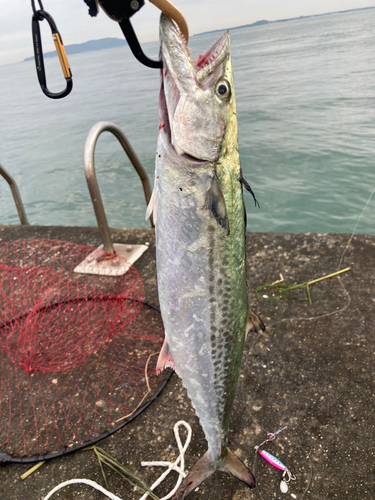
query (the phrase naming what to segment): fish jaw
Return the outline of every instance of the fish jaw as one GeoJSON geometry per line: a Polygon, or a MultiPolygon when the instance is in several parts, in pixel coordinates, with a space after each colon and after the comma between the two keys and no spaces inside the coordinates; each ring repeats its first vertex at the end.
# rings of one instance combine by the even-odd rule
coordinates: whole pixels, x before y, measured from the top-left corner
{"type": "Polygon", "coordinates": [[[228,121],[230,104],[233,99],[231,92],[231,82],[232,78],[230,64],[230,46],[229,35],[227,31],[203,56],[199,56],[194,62],[178,28],[169,18],[162,14],[160,24],[161,56],[163,61],[162,78],[160,127],[165,127],[171,137],[171,143],[179,155],[186,154],[199,160],[216,161],[220,155],[228,121]],[[224,91],[226,86],[228,90],[227,96],[224,91]]]}

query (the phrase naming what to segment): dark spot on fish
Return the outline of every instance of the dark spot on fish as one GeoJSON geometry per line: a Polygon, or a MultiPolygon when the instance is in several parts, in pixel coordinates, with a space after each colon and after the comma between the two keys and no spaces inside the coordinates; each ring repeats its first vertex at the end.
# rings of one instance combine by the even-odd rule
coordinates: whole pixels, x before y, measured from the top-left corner
{"type": "Polygon", "coordinates": [[[222,283],[222,279],[220,277],[217,282],[217,283],[219,287],[222,283]]]}
{"type": "Polygon", "coordinates": [[[179,188],[180,191],[182,191],[182,188],[179,188]]]}
{"type": "Polygon", "coordinates": [[[223,294],[223,290],[221,289],[219,289],[217,293],[219,294],[217,295],[222,295],[223,294]]]}
{"type": "Polygon", "coordinates": [[[212,293],[214,292],[214,287],[215,286],[211,285],[209,287],[209,292],[212,293]]]}
{"type": "Polygon", "coordinates": [[[209,302],[212,303],[216,302],[216,299],[214,297],[210,297],[209,302]]]}
{"type": "MultiPolygon", "coordinates": [[[[227,305],[229,303],[229,299],[224,299],[223,302],[223,304],[227,305]]],[[[223,307],[222,309],[224,309],[223,307]]]]}
{"type": "Polygon", "coordinates": [[[211,327],[211,331],[214,332],[218,331],[217,330],[216,326],[212,325],[211,327]]]}
{"type": "Polygon", "coordinates": [[[208,232],[213,233],[215,231],[215,227],[210,225],[209,227],[208,225],[208,232]]]}

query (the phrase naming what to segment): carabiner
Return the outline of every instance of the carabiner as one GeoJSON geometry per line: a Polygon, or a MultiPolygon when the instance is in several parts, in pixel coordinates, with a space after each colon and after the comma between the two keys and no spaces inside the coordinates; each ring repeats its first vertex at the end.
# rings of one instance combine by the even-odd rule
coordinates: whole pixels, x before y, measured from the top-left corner
{"type": "Polygon", "coordinates": [[[33,13],[32,22],[32,29],[35,61],[37,74],[40,86],[44,94],[51,99],[59,99],[68,95],[71,91],[73,86],[72,75],[61,36],[51,15],[43,10],[42,1],[38,0],[41,10],[35,10],[34,0],[32,0],[33,13]],[[46,19],[50,27],[64,77],[66,80],[66,88],[62,92],[56,93],[50,92],[47,86],[45,70],[43,56],[42,43],[39,25],[39,21],[42,21],[46,19]]]}

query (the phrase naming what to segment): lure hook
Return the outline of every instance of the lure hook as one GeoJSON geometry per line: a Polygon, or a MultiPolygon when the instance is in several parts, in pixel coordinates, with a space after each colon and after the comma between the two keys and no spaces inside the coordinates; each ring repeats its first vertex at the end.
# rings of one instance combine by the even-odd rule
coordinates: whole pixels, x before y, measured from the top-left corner
{"type": "Polygon", "coordinates": [[[33,13],[32,20],[32,31],[34,51],[37,75],[41,89],[46,96],[52,99],[59,99],[68,95],[71,91],[73,86],[72,75],[63,43],[55,22],[50,14],[44,10],[41,0],[37,0],[41,9],[36,9],[34,0],[31,0],[33,13]],[[64,77],[66,81],[66,87],[62,92],[56,93],[51,92],[48,88],[46,78],[42,47],[42,43],[40,31],[39,22],[44,20],[45,18],[50,27],[64,77]]]}
{"type": "Polygon", "coordinates": [[[282,478],[286,483],[289,483],[291,480],[294,481],[296,480],[296,476],[292,474],[289,470],[290,469],[285,468],[285,469],[283,473],[282,478]]]}

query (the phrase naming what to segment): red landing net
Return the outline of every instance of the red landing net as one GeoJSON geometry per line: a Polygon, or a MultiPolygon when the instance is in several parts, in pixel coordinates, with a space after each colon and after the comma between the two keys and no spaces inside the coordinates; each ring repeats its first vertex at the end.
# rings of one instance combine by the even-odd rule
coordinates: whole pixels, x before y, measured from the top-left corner
{"type": "Polygon", "coordinates": [[[156,377],[155,370],[157,356],[149,356],[160,351],[163,339],[163,327],[160,315],[156,310],[144,304],[143,280],[133,266],[124,276],[114,277],[75,274],[71,271],[94,249],[88,246],[51,240],[19,240],[15,242],[0,244],[0,462],[7,455],[13,458],[36,457],[70,450],[99,438],[108,431],[113,431],[126,422],[125,417],[151,398],[168,376],[168,372],[156,377]]]}

